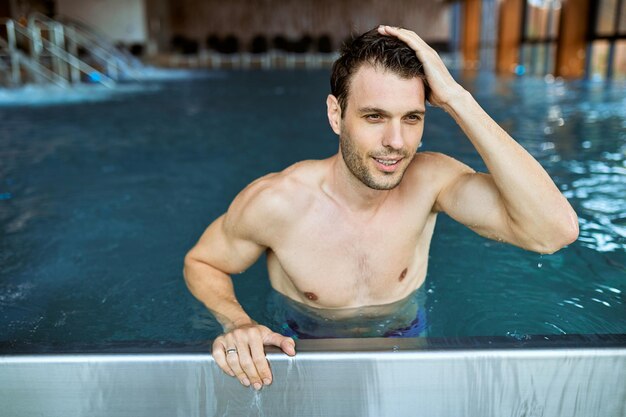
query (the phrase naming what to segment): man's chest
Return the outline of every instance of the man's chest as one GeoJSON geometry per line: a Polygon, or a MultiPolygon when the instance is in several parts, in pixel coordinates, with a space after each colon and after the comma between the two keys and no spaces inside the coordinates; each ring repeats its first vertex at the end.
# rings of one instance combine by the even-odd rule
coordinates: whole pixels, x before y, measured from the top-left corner
{"type": "Polygon", "coordinates": [[[358,305],[391,302],[403,297],[419,286],[424,278],[427,262],[428,248],[436,216],[398,210],[373,219],[353,219],[341,213],[321,211],[305,217],[291,231],[285,239],[274,246],[268,258],[268,265],[273,285],[279,290],[296,299],[325,307],[336,308],[358,305]]]}

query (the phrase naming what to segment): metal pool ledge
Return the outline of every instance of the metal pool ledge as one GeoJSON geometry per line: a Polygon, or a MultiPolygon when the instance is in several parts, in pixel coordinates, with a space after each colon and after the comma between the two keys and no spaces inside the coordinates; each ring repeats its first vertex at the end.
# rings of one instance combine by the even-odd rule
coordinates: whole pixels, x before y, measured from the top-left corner
{"type": "Polygon", "coordinates": [[[425,339],[355,339],[298,341],[298,355],[293,359],[274,350],[268,354],[274,375],[274,383],[258,392],[243,387],[235,380],[222,374],[207,352],[211,343],[186,345],[160,344],[131,344],[82,348],[0,345],[0,413],[3,417],[42,416],[131,416],[135,417],[278,416],[415,416],[490,417],[517,416],[618,417],[626,414],[626,336],[616,335],[597,338],[533,337],[540,340],[515,341],[495,338],[442,340],[425,339]]]}

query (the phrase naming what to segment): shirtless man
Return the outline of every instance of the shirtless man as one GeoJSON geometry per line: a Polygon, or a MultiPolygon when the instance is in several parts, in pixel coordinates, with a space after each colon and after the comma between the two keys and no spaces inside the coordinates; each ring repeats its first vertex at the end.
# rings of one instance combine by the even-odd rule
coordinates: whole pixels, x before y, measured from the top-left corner
{"type": "Polygon", "coordinates": [[[264,345],[275,345],[289,355],[295,355],[295,341],[253,321],[237,302],[229,274],[244,271],[266,252],[271,285],[280,295],[312,309],[354,311],[357,307],[390,305],[411,295],[425,281],[430,241],[438,212],[444,212],[480,235],[541,253],[553,253],[578,238],[578,217],[539,163],[489,117],[466,90],[456,83],[435,51],[412,31],[383,25],[359,37],[344,50],[332,69],[331,93],[326,100],[329,123],[341,142],[337,154],[325,160],[300,162],[279,173],[270,174],[251,183],[234,200],[226,213],[212,223],[186,257],[184,273],[188,288],[215,316],[226,332],[213,342],[213,357],[223,371],[256,390],[271,382],[272,375],[265,356],[264,345]],[[441,153],[416,152],[423,134],[426,97],[431,104],[442,108],[454,118],[485,162],[489,173],[478,173],[462,163],[441,153]]]}

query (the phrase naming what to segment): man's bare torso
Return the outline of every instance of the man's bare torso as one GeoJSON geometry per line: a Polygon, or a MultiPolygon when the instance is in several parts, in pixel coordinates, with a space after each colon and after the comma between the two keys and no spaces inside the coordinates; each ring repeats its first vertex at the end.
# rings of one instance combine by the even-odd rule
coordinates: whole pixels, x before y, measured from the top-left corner
{"type": "Polygon", "coordinates": [[[333,159],[300,163],[268,178],[269,184],[280,189],[293,212],[267,250],[267,261],[271,284],[277,291],[298,302],[320,309],[352,309],[358,307],[390,304],[405,298],[422,285],[426,276],[430,243],[436,219],[433,207],[437,194],[437,185],[432,182],[432,173],[426,175],[422,172],[436,154],[417,154],[400,185],[389,192],[388,197],[373,211],[362,213],[353,211],[327,193],[325,186],[333,159]]]}

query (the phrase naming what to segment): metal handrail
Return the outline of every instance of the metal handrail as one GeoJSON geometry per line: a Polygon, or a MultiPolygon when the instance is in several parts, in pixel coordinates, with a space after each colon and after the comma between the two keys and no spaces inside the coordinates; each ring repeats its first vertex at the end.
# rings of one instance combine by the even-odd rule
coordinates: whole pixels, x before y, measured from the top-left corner
{"type": "MultiPolygon", "coordinates": [[[[4,40],[0,38],[0,73],[4,74],[6,73],[7,74],[12,73],[11,68],[5,62],[3,58],[2,52],[5,52],[5,55],[8,56],[10,61],[12,62],[11,54],[10,53],[8,49],[2,45],[6,45],[8,46],[4,40]]],[[[15,83],[13,79],[12,81],[14,83],[15,83]]],[[[19,78],[18,81],[19,83],[19,78]]]]}
{"type": "MultiPolygon", "coordinates": [[[[26,36],[31,42],[33,48],[31,52],[35,60],[41,61],[41,55],[44,49],[42,30],[43,29],[47,30],[50,41],[57,47],[61,49],[65,49],[65,42],[63,30],[63,27],[56,25],[50,25],[43,23],[40,25],[35,22],[30,16],[26,28],[26,30],[30,33],[27,35],[21,30],[22,35],[26,36]]],[[[55,54],[51,52],[52,56],[52,61],[55,72],[64,79],[68,79],[67,65],[55,54]]],[[[72,82],[76,82],[80,80],[80,74],[76,74],[74,70],[72,73],[72,82]]]]}
{"type": "Polygon", "coordinates": [[[0,20],[7,28],[6,40],[0,35],[0,52],[7,52],[9,59],[5,62],[3,57],[0,63],[0,70],[4,73],[11,73],[11,83],[18,85],[22,82],[22,72],[24,68],[30,76],[40,83],[46,81],[66,87],[69,81],[75,83],[81,81],[81,73],[87,74],[92,80],[110,88],[122,77],[138,80],[141,76],[140,70],[144,67],[137,59],[125,51],[116,47],[104,37],[100,37],[82,23],[66,19],[67,23],[56,20],[38,12],[29,14],[27,26],[21,25],[10,19],[0,20]],[[17,36],[30,43],[30,55],[17,47],[17,36]],[[78,57],[79,46],[89,53],[91,65],[78,57]],[[93,67],[95,62],[95,67],[104,68],[106,73],[93,67]]]}
{"type": "Polygon", "coordinates": [[[0,37],[0,46],[2,49],[7,51],[11,61],[11,80],[14,85],[19,85],[21,79],[19,69],[19,65],[18,58],[16,58],[14,53],[15,49],[15,36],[13,28],[14,22],[9,19],[1,19],[2,24],[6,26],[7,36],[7,41],[6,41],[0,37]]]}
{"type": "MultiPolygon", "coordinates": [[[[77,47],[82,46],[103,66],[107,68],[107,74],[111,79],[119,80],[120,67],[123,67],[127,73],[130,73],[125,62],[115,52],[108,49],[93,41],[84,35],[73,26],[64,24],[38,12],[34,12],[29,15],[29,25],[34,28],[38,28],[41,25],[49,30],[53,30],[58,32],[62,31],[64,38],[68,44],[67,48],[73,55],[77,55],[77,47]]],[[[131,78],[137,78],[133,75],[129,74],[131,78]]]]}
{"type": "Polygon", "coordinates": [[[107,87],[113,87],[115,84],[114,80],[103,74],[99,71],[80,60],[79,58],[69,53],[60,47],[45,39],[40,36],[31,34],[28,30],[18,26],[14,26],[15,31],[33,42],[36,49],[42,47],[46,49],[57,58],[63,61],[72,67],[90,76],[93,74],[98,74],[99,78],[93,80],[107,87]]]}
{"type": "Polygon", "coordinates": [[[134,79],[138,80],[137,72],[142,69],[143,65],[133,57],[129,57],[126,52],[101,40],[93,41],[97,39],[97,37],[79,26],[73,24],[65,25],[72,29],[77,39],[82,43],[86,45],[91,45],[90,51],[96,48],[99,49],[110,56],[123,71],[127,75],[134,79]]]}
{"type": "Polygon", "coordinates": [[[117,47],[104,35],[96,31],[82,22],[59,14],[56,18],[62,24],[73,27],[93,42],[99,45],[99,46],[117,56],[120,60],[124,61],[126,65],[139,67],[143,67],[143,64],[135,57],[125,50],[117,47]]]}
{"type": "Polygon", "coordinates": [[[38,21],[51,25],[62,25],[65,29],[65,36],[67,40],[84,47],[91,54],[105,65],[109,74],[114,74],[112,78],[120,79],[118,74],[121,69],[124,74],[136,80],[138,79],[136,74],[137,68],[142,66],[140,62],[115,46],[100,35],[96,34],[82,24],[66,18],[62,18],[65,22],[53,19],[38,12],[32,12],[28,20],[34,23],[38,21]]]}
{"type": "MultiPolygon", "coordinates": [[[[34,14],[29,16],[28,23],[28,28],[33,38],[33,48],[36,58],[40,60],[40,54],[43,49],[42,34],[42,30],[47,30],[49,37],[55,46],[65,51],[66,50],[65,39],[65,28],[61,25],[48,19],[37,19],[34,14]]],[[[67,79],[68,77],[67,70],[67,66],[65,62],[56,55],[54,61],[55,68],[60,75],[67,79]]],[[[81,82],[80,72],[76,66],[70,66],[70,78],[73,83],[81,82]]],[[[76,58],[72,60],[75,62],[78,57],[77,51],[70,51],[69,54],[76,58]]]]}
{"type": "Polygon", "coordinates": [[[51,71],[47,68],[34,61],[19,50],[16,55],[19,57],[19,63],[28,70],[44,78],[50,82],[60,87],[64,88],[68,88],[68,82],[57,74],[51,71]]]}
{"type": "Polygon", "coordinates": [[[21,85],[20,65],[24,68],[39,81],[43,79],[60,87],[67,88],[67,81],[36,61],[30,58],[16,47],[15,22],[11,19],[2,19],[0,24],[4,24],[7,28],[7,41],[0,37],[0,49],[7,51],[11,59],[12,83],[15,85],[21,85]]]}
{"type": "MultiPolygon", "coordinates": [[[[32,60],[21,51],[10,51],[12,62],[16,63],[18,67],[21,65],[28,71],[34,74],[38,77],[43,78],[52,83],[64,88],[67,87],[67,82],[45,67],[32,60]]],[[[0,38],[0,46],[4,49],[8,49],[8,45],[4,40],[0,38]]],[[[12,80],[13,84],[18,85],[20,84],[21,77],[12,80]]]]}

